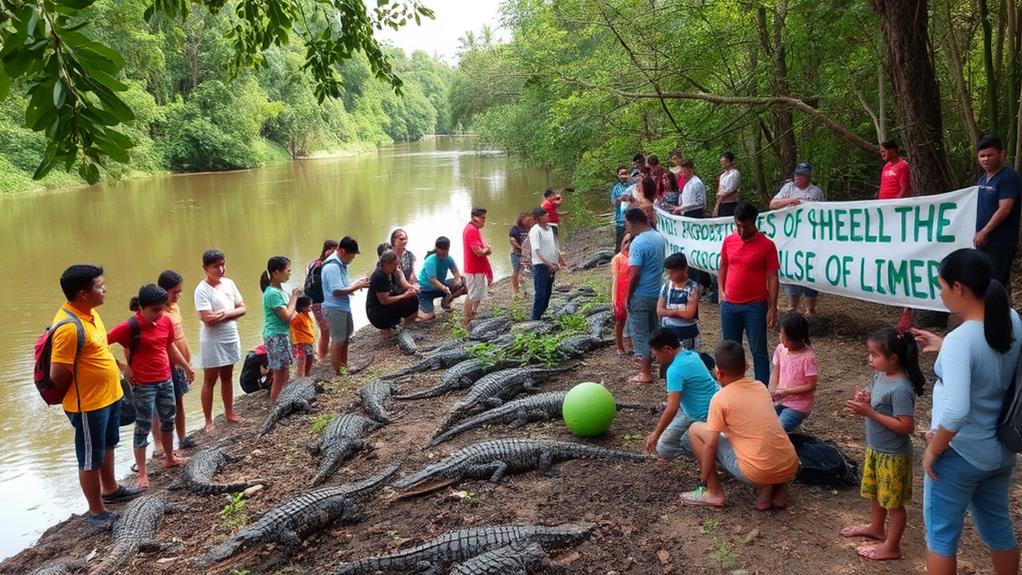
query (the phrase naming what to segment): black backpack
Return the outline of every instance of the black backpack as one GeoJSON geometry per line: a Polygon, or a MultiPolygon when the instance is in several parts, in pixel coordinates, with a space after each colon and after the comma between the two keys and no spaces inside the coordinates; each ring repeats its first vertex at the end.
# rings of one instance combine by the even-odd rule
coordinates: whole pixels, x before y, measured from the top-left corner
{"type": "Polygon", "coordinates": [[[800,462],[800,468],[796,477],[802,483],[832,486],[844,486],[851,487],[859,485],[859,477],[858,464],[847,456],[835,443],[799,433],[791,433],[787,436],[795,448],[800,462]]]}
{"type": "Polygon", "coordinates": [[[304,295],[309,296],[314,304],[321,304],[324,300],[321,275],[323,263],[319,260],[313,260],[308,267],[303,289],[304,295]]]}
{"type": "MultiPolygon", "coordinates": [[[[122,377],[120,381],[122,389],[123,396],[120,402],[120,417],[119,424],[121,427],[130,425],[135,422],[135,410],[133,389],[130,383],[126,379],[122,377]]],[[[129,367],[139,347],[141,338],[141,329],[136,317],[133,315],[127,321],[131,334],[131,342],[127,351],[127,355],[126,359],[129,367]]]]}
{"type": "Polygon", "coordinates": [[[1005,448],[1014,453],[1022,453],[1022,385],[1018,385],[1022,377],[1022,354],[1020,354],[1015,373],[1011,384],[1006,392],[996,430],[997,437],[1005,448]]]}

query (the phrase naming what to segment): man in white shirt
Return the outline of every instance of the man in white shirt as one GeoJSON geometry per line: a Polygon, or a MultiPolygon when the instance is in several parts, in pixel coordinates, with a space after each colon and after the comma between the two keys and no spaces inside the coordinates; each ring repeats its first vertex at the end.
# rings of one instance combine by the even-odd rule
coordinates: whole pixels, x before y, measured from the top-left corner
{"type": "MultiPolygon", "coordinates": [[[[770,210],[798,205],[805,201],[825,201],[825,197],[821,189],[811,183],[812,167],[809,162],[801,162],[796,165],[792,179],[783,184],[769,204],[770,210]]],[[[806,306],[806,316],[812,318],[816,313],[817,291],[807,287],[795,285],[785,284],[784,287],[789,299],[789,304],[786,312],[799,311],[801,297],[805,296],[806,306]]]]}
{"type": "Polygon", "coordinates": [[[705,186],[701,179],[694,174],[694,163],[690,160],[686,160],[681,164],[680,177],[686,181],[682,191],[680,205],[677,209],[677,213],[687,217],[700,218],[704,217],[706,204],[706,195],[705,186]]]}
{"type": "Polygon", "coordinates": [[[733,167],[735,157],[732,151],[724,151],[720,158],[720,164],[723,170],[719,176],[717,192],[713,213],[713,217],[728,217],[733,216],[739,200],[740,174],[738,170],[733,167]]]}
{"type": "Polygon", "coordinates": [[[560,267],[566,265],[557,245],[556,239],[549,224],[549,214],[544,208],[540,207],[533,210],[532,214],[536,222],[529,232],[529,242],[531,246],[533,280],[534,280],[534,301],[531,318],[538,321],[547,309],[552,290],[555,275],[560,267]]]}

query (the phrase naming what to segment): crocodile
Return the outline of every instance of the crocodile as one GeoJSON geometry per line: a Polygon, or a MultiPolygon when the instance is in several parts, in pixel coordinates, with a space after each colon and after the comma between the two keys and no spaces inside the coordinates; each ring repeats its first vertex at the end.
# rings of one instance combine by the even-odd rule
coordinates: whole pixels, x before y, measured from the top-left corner
{"type": "Polygon", "coordinates": [[[595,338],[601,338],[603,333],[608,326],[614,319],[614,311],[602,311],[592,315],[587,318],[587,326],[589,335],[595,338]]]}
{"type": "Polygon", "coordinates": [[[197,562],[199,567],[205,568],[231,557],[243,548],[250,548],[265,543],[277,543],[291,549],[299,547],[305,538],[339,520],[351,520],[356,518],[355,505],[373,496],[386,485],[398,468],[398,464],[393,464],[381,472],[363,481],[336,486],[321,487],[301,493],[297,496],[272,508],[252,523],[242,529],[229,539],[209,549],[197,562]]]}
{"type": "Polygon", "coordinates": [[[465,528],[445,533],[417,546],[392,553],[363,559],[343,565],[329,575],[362,575],[380,572],[402,572],[435,573],[458,562],[463,562],[487,552],[514,544],[526,544],[537,543],[545,549],[552,549],[573,545],[585,539],[597,528],[591,522],[553,526],[505,524],[465,528]]]}
{"type": "Polygon", "coordinates": [[[531,321],[527,321],[513,325],[512,329],[512,333],[535,333],[539,335],[547,334],[553,332],[557,327],[554,323],[542,320],[535,320],[531,321]]]}
{"type": "Polygon", "coordinates": [[[311,403],[315,397],[316,393],[323,391],[323,384],[312,376],[308,376],[299,378],[285,386],[281,391],[259,429],[257,436],[262,437],[272,430],[280,420],[298,411],[308,412],[314,411],[311,403]]]}
{"type": "Polygon", "coordinates": [[[577,270],[585,270],[594,268],[603,265],[608,264],[614,256],[614,251],[609,249],[593,252],[584,258],[575,268],[577,270]]]}
{"type": "Polygon", "coordinates": [[[580,309],[580,313],[587,317],[591,317],[594,315],[608,311],[612,311],[612,306],[608,303],[588,303],[580,309]]]}
{"type": "MultiPolygon", "coordinates": [[[[561,418],[564,398],[567,392],[559,391],[541,393],[514,400],[464,420],[442,433],[433,437],[425,448],[432,448],[462,433],[487,425],[498,423],[508,423],[513,430],[533,421],[541,421],[561,418]]],[[[651,405],[617,402],[617,409],[631,409],[654,408],[651,405]]]]}
{"type": "Polygon", "coordinates": [[[556,319],[577,313],[581,308],[583,304],[577,300],[572,300],[567,302],[562,306],[559,307],[551,313],[551,316],[556,319]]]}
{"type": "Polygon", "coordinates": [[[503,438],[470,444],[446,457],[394,482],[394,487],[401,490],[424,485],[428,480],[449,484],[465,478],[488,478],[492,482],[497,482],[507,473],[523,472],[536,468],[544,475],[552,475],[552,466],[557,462],[582,458],[638,461],[645,459],[644,455],[570,442],[521,438],[503,438]]]}
{"type": "Polygon", "coordinates": [[[357,393],[358,401],[371,419],[382,424],[387,424],[391,423],[391,416],[384,407],[384,401],[398,391],[398,386],[380,378],[372,380],[360,388],[357,393]]]}
{"type": "Polygon", "coordinates": [[[44,565],[31,572],[30,575],[74,575],[83,571],[87,563],[95,552],[88,557],[80,559],[64,559],[44,565]]]}
{"type": "Polygon", "coordinates": [[[407,329],[402,326],[399,326],[394,328],[396,342],[401,352],[407,355],[418,355],[418,347],[412,333],[407,329]]]}
{"type": "Polygon", "coordinates": [[[204,449],[192,455],[184,467],[182,480],[171,485],[170,489],[184,488],[191,492],[203,495],[212,495],[237,492],[259,484],[267,485],[266,480],[251,480],[225,484],[213,482],[213,477],[222,470],[226,463],[240,460],[240,457],[230,455],[225,447],[204,449]]]}
{"type": "Polygon", "coordinates": [[[467,560],[457,565],[450,571],[448,575],[525,575],[538,569],[545,568],[551,569],[554,567],[540,544],[534,542],[530,543],[516,543],[490,551],[467,560]]]}
{"type": "Polygon", "coordinates": [[[109,555],[91,571],[89,575],[111,575],[125,565],[140,551],[160,551],[170,546],[158,543],[154,539],[164,514],[183,511],[184,508],[170,502],[161,495],[146,495],[130,502],[113,526],[113,544],[109,555]]]}
{"type": "Polygon", "coordinates": [[[572,367],[550,369],[517,367],[494,372],[483,377],[478,381],[453,405],[448,414],[439,426],[437,433],[442,433],[451,427],[454,423],[475,412],[501,405],[504,401],[514,397],[523,391],[530,392],[535,390],[535,384],[553,375],[573,369],[572,367]]]}
{"type": "Polygon", "coordinates": [[[328,479],[341,464],[367,445],[364,436],[367,432],[383,427],[380,423],[358,415],[350,414],[344,414],[334,418],[326,428],[322,440],[316,444],[314,450],[321,454],[318,472],[311,482],[313,486],[319,485],[328,479]]]}
{"type": "Polygon", "coordinates": [[[469,348],[477,344],[474,342],[460,342],[459,346],[434,353],[410,366],[383,376],[379,379],[388,380],[392,380],[411,375],[450,367],[473,356],[469,348]]]}
{"type": "Polygon", "coordinates": [[[443,374],[440,384],[428,389],[412,394],[394,397],[399,400],[415,400],[441,396],[451,391],[469,388],[478,380],[487,374],[521,364],[519,362],[508,360],[498,360],[491,358],[470,358],[451,367],[443,374]]]}
{"type": "MultiPolygon", "coordinates": [[[[310,377],[317,382],[322,383],[330,383],[333,379],[337,377],[337,373],[333,368],[329,361],[316,363],[308,374],[308,377],[310,377]]],[[[354,373],[350,368],[348,373],[354,373]]]]}
{"type": "Polygon", "coordinates": [[[481,341],[488,341],[510,331],[512,323],[509,319],[497,317],[489,319],[475,321],[469,330],[469,337],[474,340],[481,341]]]}
{"type": "Polygon", "coordinates": [[[587,334],[573,336],[566,338],[559,343],[556,349],[557,353],[563,357],[570,359],[576,359],[595,349],[611,344],[614,340],[606,340],[587,334]]]}

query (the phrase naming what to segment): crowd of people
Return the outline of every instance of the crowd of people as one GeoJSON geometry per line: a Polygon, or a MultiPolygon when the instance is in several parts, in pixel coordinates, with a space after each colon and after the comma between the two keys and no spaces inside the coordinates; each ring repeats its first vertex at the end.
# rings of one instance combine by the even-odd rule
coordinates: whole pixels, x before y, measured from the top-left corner
{"type": "MultiPolygon", "coordinates": [[[[631,168],[619,168],[610,196],[616,229],[615,254],[610,266],[616,352],[634,357],[637,373],[627,381],[645,385],[664,377],[668,400],[645,444],[646,450],[666,457],[689,456],[700,463],[700,486],[681,497],[687,505],[723,507],[726,500],[717,468],[756,488],[755,509],[785,508],[799,462],[789,437],[813,412],[820,368],[809,336],[818,294],[800,286],[788,286],[788,307],[778,319],[778,255],[773,241],[757,229],[758,208],[739,201],[741,179],[732,152],[722,152],[713,207],[692,161],[673,151],[669,170],[654,156],[635,155],[631,168]],[[689,217],[732,216],[736,230],[722,241],[718,273],[690,269],[684,253],[667,254],[665,240],[656,230],[656,209],[689,217]],[[722,341],[705,354],[699,328],[701,296],[719,302],[722,341]],[[780,344],[769,354],[766,329],[777,328],[780,344]],[[749,377],[743,336],[751,353],[753,377],[749,377]]],[[[975,248],[955,251],[940,262],[939,281],[944,305],[964,321],[944,338],[911,326],[911,312],[906,310],[898,327],[876,331],[863,344],[874,378],[847,399],[847,411],[864,419],[867,448],[860,492],[870,500],[870,523],[842,529],[842,536],[877,540],[858,547],[859,556],[876,560],[900,559],[907,505],[911,500],[916,397],[931,391],[933,405],[924,458],[924,508],[930,573],[953,573],[964,516],[969,510],[1000,574],[1018,572],[1018,552],[1007,507],[1014,455],[1000,445],[993,430],[1018,362],[1022,324],[1007,300],[1011,265],[1019,238],[1019,177],[1005,162],[1001,140],[985,137],[976,153],[981,168],[975,248]],[[936,352],[936,382],[928,391],[919,363],[920,353],[936,352]]],[[[102,268],[81,264],[68,267],[59,280],[66,299],[53,321],[50,378],[68,391],[62,405],[74,427],[81,485],[93,525],[109,524],[115,516],[105,505],[137,497],[147,486],[146,450],[152,433],[165,468],[179,466],[188,460],[173,444],[174,431],[185,448],[183,398],[195,376],[179,303],[185,280],[175,271],[166,271],[131,300],[132,317],[108,331],[95,309],[106,301],[102,268]],[[135,486],[119,485],[114,476],[113,451],[119,440],[122,376],[129,382],[135,420],[133,443],[138,474],[135,486]],[[115,358],[109,347],[116,342],[125,349],[125,363],[115,358]]],[[[284,289],[293,272],[288,257],[270,257],[261,278],[264,346],[271,401],[288,385],[292,363],[300,377],[319,361],[329,361],[336,373],[346,368],[354,325],[350,296],[365,288],[368,321],[388,338],[416,322],[435,318],[437,298],[445,311],[464,295],[463,322],[472,322],[493,281],[493,246],[484,239],[488,210],[474,207],[462,233],[461,268],[450,253],[452,240],[441,235],[420,263],[408,247],[408,233],[398,228],[377,249],[377,265],[368,277],[353,278],[348,269],[361,250],[351,236],[325,241],[318,257],[306,266],[304,288],[284,289]]],[[[213,395],[218,380],[227,423],[241,421],[233,407],[233,369],[242,354],[237,322],[248,311],[239,289],[226,275],[226,256],[217,249],[202,254],[203,276],[193,292],[200,327],[198,362],[202,370],[202,404],[206,430],[213,430],[213,395]]],[[[546,313],[556,276],[565,263],[560,243],[562,193],[548,188],[538,208],[520,214],[508,233],[513,293],[522,294],[525,270],[532,275],[534,321],[546,313]]],[[[769,204],[772,209],[825,200],[808,162],[800,162],[769,204]]],[[[910,172],[894,141],[880,146],[884,161],[877,201],[912,195],[910,172]]]]}

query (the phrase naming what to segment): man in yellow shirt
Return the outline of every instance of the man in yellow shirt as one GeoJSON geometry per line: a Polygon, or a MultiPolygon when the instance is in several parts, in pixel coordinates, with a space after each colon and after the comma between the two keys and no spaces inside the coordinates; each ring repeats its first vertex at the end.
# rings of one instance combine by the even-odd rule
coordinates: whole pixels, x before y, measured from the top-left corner
{"type": "Polygon", "coordinates": [[[118,516],[106,509],[105,504],[127,501],[141,494],[141,490],[119,485],[114,475],[114,448],[119,440],[121,386],[119,367],[107,343],[107,330],[95,308],[105,303],[105,291],[102,268],[91,265],[73,265],[64,271],[60,279],[61,288],[67,300],[54,317],[54,323],[73,317],[78,321],[62,325],[53,333],[52,342],[50,377],[56,385],[67,390],[63,400],[63,407],[75,430],[75,445],[79,468],[79,482],[89,506],[89,523],[98,526],[111,524],[118,516]],[[82,348],[78,350],[78,328],[79,323],[84,334],[82,348]]]}

